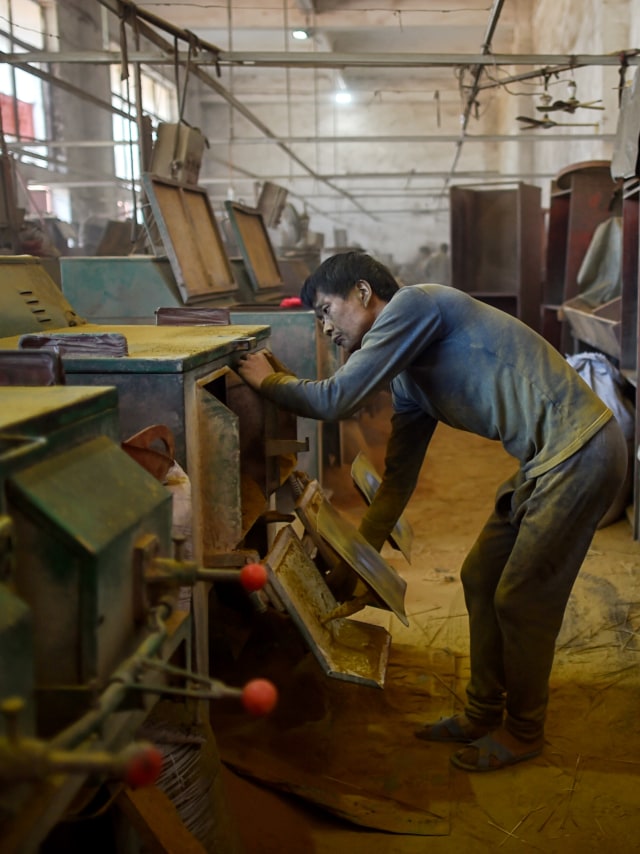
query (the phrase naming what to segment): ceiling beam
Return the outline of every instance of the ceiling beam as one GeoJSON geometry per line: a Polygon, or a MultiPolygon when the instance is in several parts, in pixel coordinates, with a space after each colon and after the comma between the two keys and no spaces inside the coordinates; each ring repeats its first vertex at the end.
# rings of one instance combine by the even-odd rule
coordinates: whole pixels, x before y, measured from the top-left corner
{"type": "MultiPolygon", "coordinates": [[[[502,65],[549,66],[561,65],[573,68],[581,66],[620,66],[620,54],[492,54],[388,53],[327,53],[315,52],[311,54],[284,52],[222,52],[217,56],[220,65],[241,65],[320,68],[369,67],[395,67],[399,68],[414,67],[454,67],[476,65],[493,67],[502,65]]],[[[634,51],[625,57],[628,65],[640,65],[639,53],[634,51]]]]}
{"type": "MultiPolygon", "coordinates": [[[[546,68],[556,66],[572,68],[587,66],[620,66],[620,54],[454,54],[424,53],[347,53],[317,52],[311,53],[214,51],[209,49],[190,56],[187,51],[129,51],[127,57],[131,63],[160,64],[188,63],[196,65],[276,67],[281,68],[344,68],[348,67],[387,68],[439,68],[469,66],[533,66],[546,68]]],[[[1,60],[7,64],[48,63],[122,64],[122,54],[118,51],[29,51],[20,53],[4,53],[1,60]]],[[[640,53],[633,51],[625,54],[627,65],[640,65],[640,53]]]]}
{"type": "MultiPolygon", "coordinates": [[[[423,135],[408,135],[324,136],[291,137],[279,136],[277,140],[258,137],[207,138],[209,145],[249,145],[282,142],[289,144],[334,144],[399,143],[459,143],[461,134],[447,135],[421,134],[423,135]]],[[[614,142],[616,135],[591,132],[549,134],[543,128],[540,132],[509,134],[483,135],[465,134],[465,142],[491,143],[536,142],[596,141],[614,142]]],[[[572,127],[569,123],[565,127],[572,127]]]]}
{"type": "MultiPolygon", "coordinates": [[[[409,172],[404,172],[343,173],[321,174],[321,178],[337,182],[341,181],[380,180],[405,181],[408,189],[414,179],[425,179],[442,180],[442,171],[432,172],[413,171],[409,172]]],[[[541,172],[539,173],[525,172],[505,173],[489,170],[461,171],[456,173],[456,179],[479,181],[488,185],[500,183],[515,183],[522,180],[549,180],[556,177],[556,173],[541,172]]],[[[308,176],[286,174],[261,176],[254,173],[247,174],[236,165],[228,164],[231,168],[245,174],[245,178],[235,175],[231,177],[214,178],[202,177],[201,184],[222,184],[244,180],[293,182],[297,183],[310,180],[308,176]]]]}
{"type": "MultiPolygon", "coordinates": [[[[262,137],[206,138],[210,146],[225,145],[257,145],[274,144],[279,141],[288,144],[317,144],[384,143],[457,143],[460,135],[417,135],[372,136],[302,137],[280,137],[276,140],[262,137]]],[[[595,141],[610,142],[615,141],[615,134],[604,134],[580,132],[575,134],[551,133],[542,130],[538,132],[504,135],[466,135],[465,141],[482,143],[537,142],[595,141]]],[[[7,149],[19,151],[31,149],[35,147],[62,148],[114,148],[120,146],[131,146],[131,140],[63,140],[29,139],[23,138],[17,141],[6,142],[7,149]]]]}

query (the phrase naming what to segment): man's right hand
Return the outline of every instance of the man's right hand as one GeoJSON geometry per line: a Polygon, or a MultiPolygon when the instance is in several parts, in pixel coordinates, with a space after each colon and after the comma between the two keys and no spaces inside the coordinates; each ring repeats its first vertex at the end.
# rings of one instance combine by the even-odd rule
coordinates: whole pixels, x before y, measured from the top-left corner
{"type": "Polygon", "coordinates": [[[237,367],[237,371],[243,380],[254,389],[258,391],[263,380],[275,372],[266,353],[262,351],[258,351],[245,354],[240,357],[237,367]]]}

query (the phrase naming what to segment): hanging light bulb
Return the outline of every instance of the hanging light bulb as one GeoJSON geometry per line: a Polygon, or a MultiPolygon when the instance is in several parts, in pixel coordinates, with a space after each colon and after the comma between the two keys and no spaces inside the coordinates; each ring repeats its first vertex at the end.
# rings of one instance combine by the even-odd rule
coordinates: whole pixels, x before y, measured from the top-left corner
{"type": "Polygon", "coordinates": [[[338,83],[338,88],[334,96],[335,102],[339,104],[346,104],[350,103],[352,99],[352,95],[348,90],[346,84],[343,79],[341,74],[337,77],[338,83]]]}

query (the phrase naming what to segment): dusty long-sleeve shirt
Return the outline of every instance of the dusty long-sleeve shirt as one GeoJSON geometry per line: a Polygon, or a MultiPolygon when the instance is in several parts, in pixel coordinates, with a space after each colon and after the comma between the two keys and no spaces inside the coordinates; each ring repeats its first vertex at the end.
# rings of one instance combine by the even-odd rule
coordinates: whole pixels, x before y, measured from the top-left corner
{"type": "Polygon", "coordinates": [[[502,442],[507,452],[517,459],[525,477],[538,477],[569,457],[582,446],[613,416],[610,410],[550,344],[523,323],[455,289],[438,285],[418,285],[401,288],[382,310],[359,348],[332,377],[320,381],[302,380],[280,372],[264,379],[260,391],[278,405],[299,415],[324,420],[336,420],[351,416],[375,390],[391,387],[393,408],[392,428],[387,450],[383,481],[361,525],[361,532],[379,549],[413,492],[427,447],[438,422],[502,442]]]}

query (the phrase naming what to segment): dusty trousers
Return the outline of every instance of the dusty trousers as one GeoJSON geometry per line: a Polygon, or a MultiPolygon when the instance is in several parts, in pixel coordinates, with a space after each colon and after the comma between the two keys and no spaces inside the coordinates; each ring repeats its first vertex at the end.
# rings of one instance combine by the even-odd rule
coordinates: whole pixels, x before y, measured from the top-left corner
{"type": "Polygon", "coordinates": [[[463,563],[461,577],[469,620],[470,646],[470,678],[467,688],[466,714],[471,720],[494,727],[503,723],[515,737],[531,742],[543,735],[555,645],[570,593],[599,522],[618,493],[626,473],[628,457],[626,442],[617,421],[613,417],[583,448],[539,478],[525,480],[520,471],[497,490],[495,508],[463,563]]]}

